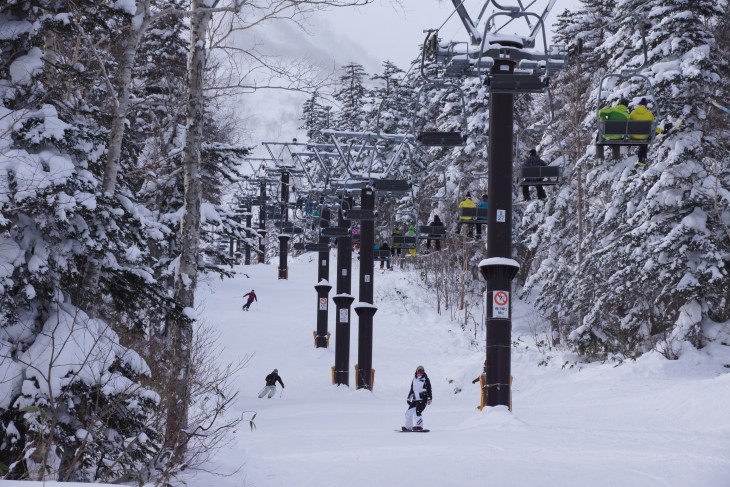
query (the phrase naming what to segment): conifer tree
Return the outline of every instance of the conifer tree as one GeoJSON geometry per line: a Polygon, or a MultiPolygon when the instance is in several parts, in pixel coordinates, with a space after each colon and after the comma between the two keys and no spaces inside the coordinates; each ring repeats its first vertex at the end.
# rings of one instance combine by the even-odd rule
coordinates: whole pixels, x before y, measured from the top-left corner
{"type": "MultiPolygon", "coordinates": [[[[117,310],[116,317],[133,308],[165,307],[164,292],[151,280],[145,233],[137,216],[144,210],[127,199],[108,199],[100,196],[105,138],[103,84],[93,79],[105,57],[95,57],[84,51],[76,51],[80,23],[62,21],[78,15],[89,4],[81,4],[71,13],[62,4],[19,2],[3,11],[2,29],[12,23],[15,35],[0,39],[0,48],[9,61],[0,68],[0,112],[0,242],[2,261],[0,367],[12,371],[13,380],[4,386],[0,407],[0,463],[14,468],[7,474],[13,477],[42,477],[52,471],[62,480],[114,480],[149,463],[159,449],[159,434],[149,421],[158,405],[154,395],[140,384],[149,371],[138,355],[122,345],[110,322],[91,318],[78,306],[82,293],[90,291],[79,285],[89,256],[102,251],[110,278],[99,281],[107,298],[102,309],[117,310]],[[34,448],[33,461],[42,469],[34,471],[25,460],[34,448]],[[102,466],[103,458],[117,458],[115,465],[102,466]],[[134,447],[124,442],[132,436],[140,439],[134,447]]],[[[106,14],[110,24],[124,19],[124,13],[94,5],[83,20],[92,25],[106,14]]],[[[139,326],[143,321],[129,320],[124,326],[139,326]]],[[[105,23],[96,27],[103,32],[105,23]]]]}
{"type": "MultiPolygon", "coordinates": [[[[632,354],[654,347],[670,358],[675,358],[686,340],[696,346],[703,345],[702,323],[727,297],[729,285],[726,263],[727,240],[712,229],[720,226],[704,185],[708,175],[705,160],[712,152],[712,143],[701,127],[709,95],[716,90],[718,80],[709,56],[712,39],[705,23],[719,13],[713,2],[640,2],[628,0],[618,5],[618,17],[625,19],[618,36],[628,41],[626,47],[615,52],[610,65],[611,71],[640,66],[644,59],[639,47],[640,32],[632,15],[640,5],[649,15],[649,65],[656,68],[646,72],[651,78],[663,116],[682,123],[678,130],[667,135],[650,153],[650,167],[644,172],[634,174],[623,165],[610,169],[608,177],[596,177],[591,196],[603,204],[594,204],[589,220],[598,222],[592,230],[594,242],[603,246],[585,265],[602,271],[591,278],[598,281],[591,308],[582,327],[573,336],[577,343],[594,342],[605,351],[632,354]]],[[[646,95],[641,85],[630,79],[615,88],[635,100],[646,95]]]]}
{"type": "Polygon", "coordinates": [[[412,107],[413,103],[411,91],[405,87],[403,77],[404,71],[391,62],[386,60],[382,63],[383,69],[380,74],[373,75],[372,79],[380,83],[371,92],[373,114],[371,114],[371,131],[389,133],[406,133],[410,127],[412,107]]]}
{"type": "Polygon", "coordinates": [[[303,122],[299,129],[305,129],[309,141],[313,143],[326,143],[327,139],[322,133],[322,131],[331,127],[332,108],[322,103],[320,95],[318,91],[314,91],[310,97],[305,102],[302,107],[302,115],[300,119],[303,122]]]}
{"type": "Polygon", "coordinates": [[[366,102],[366,97],[367,91],[364,85],[364,81],[366,74],[362,65],[352,62],[342,68],[342,74],[339,79],[339,89],[334,93],[334,97],[339,103],[338,115],[335,120],[337,130],[346,131],[362,131],[366,126],[364,109],[366,102]]]}

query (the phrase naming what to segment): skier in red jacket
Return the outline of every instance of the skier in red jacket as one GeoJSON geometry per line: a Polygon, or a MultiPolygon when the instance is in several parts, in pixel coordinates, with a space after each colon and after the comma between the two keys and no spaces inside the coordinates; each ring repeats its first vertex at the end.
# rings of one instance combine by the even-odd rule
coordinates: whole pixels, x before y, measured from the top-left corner
{"type": "Polygon", "coordinates": [[[257,301],[257,297],[253,289],[248,293],[244,294],[243,297],[248,297],[247,303],[243,305],[242,309],[246,311],[248,311],[250,306],[255,301],[257,301]]]}

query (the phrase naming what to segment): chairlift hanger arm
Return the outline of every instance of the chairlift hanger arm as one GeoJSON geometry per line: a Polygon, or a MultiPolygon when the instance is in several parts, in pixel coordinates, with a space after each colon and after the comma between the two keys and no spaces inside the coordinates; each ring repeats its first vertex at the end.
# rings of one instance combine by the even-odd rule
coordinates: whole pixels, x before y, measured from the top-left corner
{"type": "MultiPolygon", "coordinates": [[[[317,159],[322,168],[327,175],[328,178],[337,166],[337,162],[338,163],[341,156],[339,152],[325,152],[321,150],[319,146],[310,146],[317,159]],[[330,160],[335,157],[338,159],[328,167],[326,163],[325,164],[325,159],[330,160]]],[[[327,144],[326,148],[329,150],[333,148],[336,149],[336,146],[327,144]]]]}
{"type": "Polygon", "coordinates": [[[460,18],[470,37],[472,45],[477,45],[481,43],[481,36],[476,24],[472,20],[469,15],[464,5],[464,0],[452,0],[456,11],[460,18]]]}
{"type": "Polygon", "coordinates": [[[284,151],[288,151],[291,157],[292,153],[291,146],[306,146],[306,143],[292,142],[262,142],[262,145],[264,145],[271,156],[275,163],[284,163],[283,155],[284,151]],[[274,156],[274,154],[272,150],[272,146],[281,146],[281,149],[279,151],[278,157],[274,156]]]}
{"type": "MultiPolygon", "coordinates": [[[[372,172],[373,165],[377,157],[381,155],[385,147],[377,142],[391,142],[398,139],[390,139],[371,132],[360,132],[327,130],[322,132],[331,137],[340,155],[340,159],[344,161],[347,172],[351,177],[358,178],[362,177],[362,175],[354,173],[354,165],[356,161],[366,162],[368,166],[366,170],[370,180],[372,172]],[[343,145],[338,138],[346,138],[350,140],[347,152],[343,151],[343,145]],[[356,143],[358,139],[362,142],[356,143]]],[[[401,135],[400,146],[407,145],[407,136],[401,135]]],[[[388,171],[400,151],[395,155],[388,164],[388,171]]]]}
{"type": "Polygon", "coordinates": [[[316,187],[317,186],[314,182],[308,171],[304,162],[301,158],[301,154],[297,153],[291,152],[292,158],[299,163],[309,183],[312,187],[316,187]]]}
{"type": "Polygon", "coordinates": [[[266,167],[266,163],[271,162],[271,159],[267,158],[262,158],[246,157],[241,160],[248,162],[249,165],[255,177],[260,177],[261,172],[265,172],[266,167]],[[258,168],[254,168],[253,162],[260,162],[259,166],[258,168]]]}
{"type": "Polygon", "coordinates": [[[549,4],[546,7],[541,17],[542,21],[537,23],[532,30],[529,37],[534,41],[538,30],[541,24],[544,27],[547,17],[554,6],[557,0],[550,0],[549,4]]]}
{"type": "Polygon", "coordinates": [[[642,39],[643,61],[642,65],[635,69],[632,73],[637,73],[641,71],[645,68],[648,63],[648,50],[646,38],[647,37],[646,22],[646,18],[643,14],[637,13],[633,13],[632,17],[638,21],[642,39]]]}
{"type": "Polygon", "coordinates": [[[352,177],[354,178],[355,176],[352,172],[350,168],[349,160],[348,156],[350,153],[349,149],[347,156],[341,146],[341,145],[337,139],[334,134],[329,131],[322,132],[330,135],[334,143],[334,145],[340,157],[340,160],[343,161],[346,172],[352,177]]]}
{"type": "MultiPolygon", "coordinates": [[[[387,178],[395,162],[400,156],[404,149],[408,149],[411,147],[405,141],[401,141],[398,145],[396,149],[390,158],[390,160],[387,166],[384,170],[382,174],[382,178],[387,178]]],[[[408,154],[410,157],[410,150],[408,150],[408,154]]]]}

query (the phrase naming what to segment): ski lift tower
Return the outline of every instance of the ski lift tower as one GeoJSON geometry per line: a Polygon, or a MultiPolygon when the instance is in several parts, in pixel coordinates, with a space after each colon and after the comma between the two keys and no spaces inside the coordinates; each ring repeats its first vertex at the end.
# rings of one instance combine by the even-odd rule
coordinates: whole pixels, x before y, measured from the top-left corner
{"type": "Polygon", "coordinates": [[[469,42],[441,43],[437,32],[429,31],[424,46],[424,55],[434,56],[443,78],[480,77],[489,92],[489,152],[488,171],[489,223],[487,233],[487,258],[480,262],[480,271],[487,282],[486,353],[486,381],[484,388],[487,406],[511,406],[511,282],[520,267],[512,255],[513,120],[514,112],[514,96],[523,93],[542,93],[547,89],[551,76],[564,65],[567,50],[562,46],[548,46],[544,22],[557,0],[532,1],[526,6],[519,0],[513,1],[518,5],[504,5],[508,0],[486,0],[475,23],[469,15],[461,0],[451,0],[470,38],[469,42]],[[524,30],[527,34],[506,34],[502,31],[508,26],[524,30]],[[542,41],[543,49],[534,49],[539,34],[542,41]],[[528,8],[535,10],[544,6],[542,13],[530,12],[528,8]]]}

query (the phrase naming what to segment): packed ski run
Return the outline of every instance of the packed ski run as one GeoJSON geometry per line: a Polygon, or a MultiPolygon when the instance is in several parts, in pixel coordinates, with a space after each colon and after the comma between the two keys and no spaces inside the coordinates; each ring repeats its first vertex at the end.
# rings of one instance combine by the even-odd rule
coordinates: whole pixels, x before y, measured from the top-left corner
{"type": "MultiPolygon", "coordinates": [[[[333,385],[334,307],[329,303],[330,348],[314,348],[313,335],[317,305],[317,254],[312,253],[290,260],[288,280],[279,280],[274,265],[239,266],[233,280],[210,279],[199,291],[201,321],[220,330],[220,361],[229,363],[250,356],[248,365],[236,379],[240,394],[234,414],[253,419],[256,427],[240,426],[229,446],[217,452],[205,469],[183,476],[190,487],[211,485],[239,487],[418,485],[422,487],[498,485],[521,486],[545,485],[611,487],[618,485],[723,487],[730,471],[730,423],[725,406],[730,402],[730,378],[722,364],[730,363],[730,347],[714,344],[701,351],[688,350],[678,361],[669,361],[654,352],[622,365],[580,362],[576,356],[536,346],[547,329],[544,320],[531,308],[520,301],[514,302],[513,359],[513,412],[501,407],[479,411],[479,385],[472,383],[482,370],[485,332],[481,325],[464,327],[450,318],[451,310],[437,315],[432,296],[420,283],[417,273],[399,268],[391,272],[374,271],[375,301],[373,360],[375,375],[373,391],[354,388],[354,366],[357,361],[357,316],[351,322],[350,387],[333,385]],[[418,365],[423,365],[433,385],[433,402],[422,412],[428,435],[394,435],[404,425],[410,384],[418,365]],[[270,398],[258,398],[266,378],[275,368],[285,385],[270,398]],[[243,296],[255,288],[258,299],[247,313],[241,311],[243,296]]],[[[356,276],[360,269],[355,259],[352,275],[356,276]]],[[[353,296],[357,296],[357,279],[353,279],[353,296]]]]}

